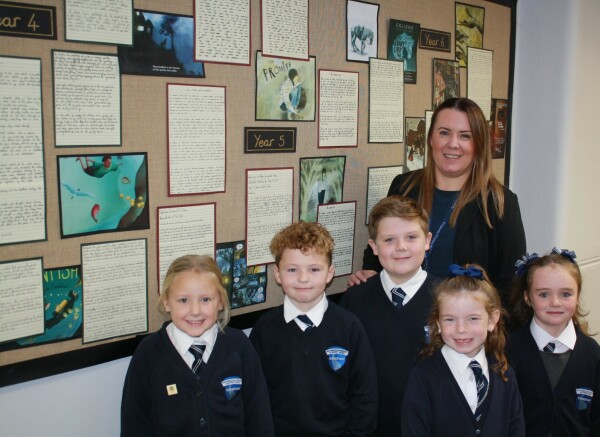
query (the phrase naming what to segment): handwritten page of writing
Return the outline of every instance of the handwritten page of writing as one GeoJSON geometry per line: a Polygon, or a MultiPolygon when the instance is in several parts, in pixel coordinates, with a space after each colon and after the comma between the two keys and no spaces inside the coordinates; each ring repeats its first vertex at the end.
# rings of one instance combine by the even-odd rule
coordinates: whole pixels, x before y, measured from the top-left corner
{"type": "Polygon", "coordinates": [[[65,41],[86,41],[110,44],[125,45],[133,45],[133,0],[65,0],[65,16],[66,28],[65,41]]]}
{"type": "Polygon", "coordinates": [[[350,72],[319,70],[319,147],[339,147],[358,146],[358,104],[359,94],[358,87],[360,75],[356,72],[350,72]]]}
{"type": "Polygon", "coordinates": [[[246,220],[247,262],[248,266],[270,263],[274,261],[269,249],[271,239],[279,230],[292,223],[293,207],[293,168],[259,170],[247,169],[247,216],[246,220]]]}
{"type": "Polygon", "coordinates": [[[368,142],[395,143],[403,142],[404,108],[404,64],[401,62],[370,58],[369,67],[369,138],[368,142]]]}
{"type": "Polygon", "coordinates": [[[370,220],[368,220],[370,212],[375,204],[385,197],[386,197],[393,179],[399,174],[403,174],[403,166],[390,166],[386,167],[368,167],[367,197],[366,218],[365,223],[368,224],[370,220]]]}
{"type": "Polygon", "coordinates": [[[181,256],[191,254],[208,255],[214,258],[215,246],[215,203],[199,205],[192,205],[176,207],[158,207],[158,241],[159,263],[159,283],[161,290],[165,275],[172,261],[181,256]]]}
{"type": "Polygon", "coordinates": [[[121,86],[118,59],[117,55],[111,55],[58,51],[53,51],[55,138],[56,146],[121,146],[121,118],[120,91],[121,86]]]}
{"type": "Polygon", "coordinates": [[[309,10],[308,0],[261,0],[262,24],[262,52],[263,56],[273,56],[277,57],[309,60],[309,54],[308,18],[309,10]]]}
{"type": "Polygon", "coordinates": [[[195,34],[195,60],[208,62],[250,65],[250,0],[195,0],[194,6],[195,34]]]}
{"type": "Polygon", "coordinates": [[[46,240],[45,216],[45,196],[41,88],[41,60],[31,59],[0,57],[0,152],[3,162],[0,168],[0,245],[20,242],[46,240]]]}
{"type": "MultiPolygon", "coordinates": [[[[425,131],[425,137],[427,140],[429,132],[431,124],[433,113],[435,111],[426,110],[425,113],[425,124],[426,122],[425,131]]],[[[427,162],[429,151],[428,152],[427,141],[426,143],[424,161],[425,165],[427,165],[427,162]]]]}
{"type": "MultiPolygon", "coordinates": [[[[427,139],[427,137],[430,129],[433,113],[435,111],[426,110],[425,113],[425,124],[426,122],[425,129],[425,133],[427,139]]],[[[427,151],[427,146],[426,149],[427,151]]]]}
{"type": "Polygon", "coordinates": [[[225,192],[225,87],[168,84],[168,111],[169,195],[176,195],[221,192],[225,192]]]}
{"type": "Polygon", "coordinates": [[[41,258],[11,262],[0,263],[0,342],[9,341],[28,336],[42,334],[44,330],[43,268],[41,258]]]}
{"type": "Polygon", "coordinates": [[[147,285],[146,238],[126,241],[81,245],[81,251],[83,286],[83,343],[98,341],[116,337],[140,333],[148,331],[147,300],[147,285]]]}
{"type": "Polygon", "coordinates": [[[337,203],[318,206],[318,222],[322,224],[329,232],[334,240],[333,263],[335,270],[335,276],[347,275],[352,273],[352,268],[356,205],[356,201],[337,203]]]}
{"type": "Polygon", "coordinates": [[[468,58],[467,81],[467,97],[477,103],[481,108],[486,119],[490,121],[491,115],[492,91],[492,68],[493,52],[489,50],[467,47],[468,58]]]}

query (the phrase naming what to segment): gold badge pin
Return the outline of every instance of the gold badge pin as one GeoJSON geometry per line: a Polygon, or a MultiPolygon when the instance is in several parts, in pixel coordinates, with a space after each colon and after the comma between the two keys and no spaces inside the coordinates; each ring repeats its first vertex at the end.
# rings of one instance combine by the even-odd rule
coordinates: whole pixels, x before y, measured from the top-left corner
{"type": "Polygon", "coordinates": [[[178,392],[176,384],[174,384],[166,386],[167,394],[170,396],[179,394],[178,393],[178,392]]]}

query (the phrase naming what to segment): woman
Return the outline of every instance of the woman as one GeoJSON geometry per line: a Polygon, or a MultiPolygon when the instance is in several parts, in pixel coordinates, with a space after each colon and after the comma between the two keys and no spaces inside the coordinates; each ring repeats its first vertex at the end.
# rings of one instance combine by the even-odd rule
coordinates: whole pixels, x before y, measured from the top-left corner
{"type": "MultiPolygon", "coordinates": [[[[405,195],[418,201],[430,215],[429,227],[433,237],[423,267],[432,275],[445,277],[450,264],[477,263],[488,272],[493,283],[501,293],[502,299],[506,304],[516,261],[526,248],[524,231],[517,196],[498,181],[492,173],[492,162],[488,122],[479,107],[471,100],[464,98],[453,98],[445,101],[437,107],[433,115],[427,140],[428,146],[427,164],[424,169],[398,175],[391,184],[388,195],[397,194],[405,195]]],[[[352,275],[348,282],[349,286],[364,281],[381,269],[377,258],[368,245],[364,255],[362,270],[352,275]]]]}

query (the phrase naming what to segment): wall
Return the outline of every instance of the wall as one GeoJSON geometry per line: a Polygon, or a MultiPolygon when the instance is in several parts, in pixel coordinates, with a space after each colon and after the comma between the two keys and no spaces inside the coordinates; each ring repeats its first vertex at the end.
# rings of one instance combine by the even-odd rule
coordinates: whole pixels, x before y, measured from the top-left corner
{"type": "Polygon", "coordinates": [[[517,11],[517,35],[511,168],[511,189],[518,193],[530,252],[546,252],[554,246],[571,249],[577,252],[584,280],[582,299],[584,306],[590,313],[588,319],[593,332],[600,332],[600,297],[595,289],[600,277],[600,239],[594,238],[600,219],[600,203],[593,197],[597,192],[600,151],[596,142],[597,105],[600,100],[600,88],[594,85],[600,66],[598,47],[600,43],[600,30],[597,25],[600,15],[600,3],[595,0],[575,0],[568,2],[557,0],[520,0],[517,11]]]}

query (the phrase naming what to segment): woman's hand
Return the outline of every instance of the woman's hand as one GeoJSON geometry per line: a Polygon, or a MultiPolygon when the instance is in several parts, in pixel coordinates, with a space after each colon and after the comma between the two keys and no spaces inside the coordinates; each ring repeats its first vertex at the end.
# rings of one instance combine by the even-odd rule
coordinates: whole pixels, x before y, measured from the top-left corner
{"type": "Polygon", "coordinates": [[[373,270],[359,270],[352,274],[349,278],[347,284],[347,288],[348,288],[354,285],[358,285],[363,282],[366,282],[368,278],[369,278],[377,274],[377,272],[373,270]]]}

